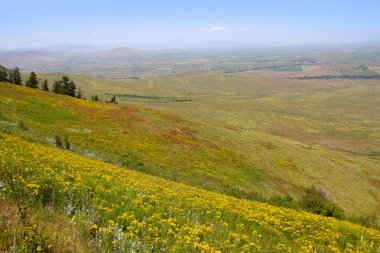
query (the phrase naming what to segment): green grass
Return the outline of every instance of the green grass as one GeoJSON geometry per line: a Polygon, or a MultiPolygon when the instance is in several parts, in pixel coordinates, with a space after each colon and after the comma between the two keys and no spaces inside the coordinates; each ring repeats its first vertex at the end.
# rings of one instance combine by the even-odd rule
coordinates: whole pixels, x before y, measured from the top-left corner
{"type": "MultiPolygon", "coordinates": [[[[166,97],[151,95],[147,95],[129,94],[114,94],[116,97],[126,99],[136,99],[151,100],[161,102],[187,102],[192,101],[192,100],[188,98],[172,97],[166,97]]],[[[105,94],[108,95],[114,95],[112,94],[105,94]]]]}
{"type": "Polygon", "coordinates": [[[272,70],[275,71],[302,71],[302,66],[297,64],[293,64],[295,65],[290,65],[280,66],[272,67],[272,70]]]}
{"type": "Polygon", "coordinates": [[[31,120],[43,123],[50,124],[65,122],[74,122],[77,118],[76,114],[71,111],[70,108],[65,108],[63,107],[57,110],[52,106],[52,102],[48,100],[44,100],[37,97],[25,97],[23,103],[25,103],[25,106],[19,106],[16,108],[10,108],[11,110],[16,109],[14,113],[23,117],[30,117],[31,120]]]}

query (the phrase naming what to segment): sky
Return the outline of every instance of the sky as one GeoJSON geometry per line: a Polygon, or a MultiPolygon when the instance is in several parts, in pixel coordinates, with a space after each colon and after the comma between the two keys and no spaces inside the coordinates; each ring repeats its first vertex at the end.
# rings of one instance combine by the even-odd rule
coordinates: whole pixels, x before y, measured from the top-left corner
{"type": "Polygon", "coordinates": [[[14,1],[0,0],[1,13],[0,18],[0,49],[8,49],[26,47],[38,47],[67,44],[82,45],[105,45],[126,46],[138,48],[159,48],[206,47],[216,45],[255,46],[301,44],[342,43],[351,43],[371,41],[380,41],[380,0],[260,0],[173,0],[105,0],[63,0],[59,1],[49,0],[20,0],[14,1]]]}

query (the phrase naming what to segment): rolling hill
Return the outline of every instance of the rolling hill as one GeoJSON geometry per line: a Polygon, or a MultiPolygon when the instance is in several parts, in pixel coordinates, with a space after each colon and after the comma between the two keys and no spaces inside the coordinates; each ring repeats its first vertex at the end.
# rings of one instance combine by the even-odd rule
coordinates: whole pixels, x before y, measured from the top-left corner
{"type": "MultiPolygon", "coordinates": [[[[140,166],[144,166],[147,173],[159,175],[166,171],[175,171],[179,181],[205,188],[202,183],[208,182],[210,186],[215,182],[252,175],[259,182],[265,182],[265,177],[249,168],[242,169],[244,159],[204,138],[195,129],[194,125],[178,117],[154,110],[131,106],[81,100],[9,84],[1,84],[1,106],[0,163],[2,187],[6,185],[6,191],[2,190],[0,248],[9,248],[13,244],[19,246],[18,250],[29,252],[33,250],[63,252],[111,252],[129,250],[145,252],[149,251],[194,252],[229,252],[234,251],[257,252],[311,252],[315,251],[328,252],[376,252],[380,246],[380,235],[377,230],[365,228],[347,222],[303,212],[230,197],[138,172],[140,166]],[[67,135],[72,145],[69,151],[51,146],[54,135],[67,135]],[[121,154],[128,154],[126,147],[135,154],[123,167],[100,161],[115,158],[122,159],[121,154]],[[225,164],[216,175],[221,175],[220,179],[212,181],[213,171],[206,168],[218,162],[225,164]],[[199,168],[185,163],[187,156],[205,166],[199,168]],[[168,154],[172,154],[180,164],[173,164],[168,154]],[[165,165],[161,172],[159,165],[162,161],[165,165]],[[186,177],[182,178],[180,172],[186,173],[186,177]],[[185,182],[185,178],[195,181],[185,182]]],[[[318,150],[310,153],[316,155],[324,152],[318,150]]],[[[293,145],[289,140],[286,145],[293,145]]]]}
{"type": "MultiPolygon", "coordinates": [[[[310,185],[322,186],[334,200],[348,212],[373,214],[378,213],[380,207],[378,194],[380,141],[378,135],[380,128],[380,116],[376,111],[380,89],[377,80],[315,80],[311,81],[285,80],[254,76],[250,77],[209,72],[198,71],[171,76],[133,80],[110,80],[78,75],[70,75],[86,92],[87,96],[97,93],[103,100],[109,99],[111,94],[117,94],[118,100],[124,103],[158,109],[175,115],[191,123],[198,136],[226,148],[235,154],[251,168],[259,173],[266,183],[257,187],[248,185],[255,185],[256,181],[234,187],[245,192],[258,191],[267,196],[278,194],[290,194],[297,197],[310,185]],[[192,99],[186,102],[175,102],[182,99],[192,99]],[[124,96],[127,94],[134,94],[139,96],[124,96]]],[[[43,74],[42,78],[57,79],[61,74],[43,74]]]]}
{"type": "MultiPolygon", "coordinates": [[[[56,135],[69,138],[73,151],[86,156],[125,166],[129,168],[209,190],[249,199],[259,195],[268,198],[278,195],[290,195],[298,199],[311,185],[323,188],[331,200],[336,203],[348,213],[372,215],[378,213],[379,207],[378,183],[379,179],[379,162],[376,158],[358,155],[300,141],[292,136],[271,134],[265,129],[259,127],[262,116],[256,121],[246,116],[248,111],[230,105],[223,100],[192,97],[193,101],[187,102],[159,103],[144,102],[153,107],[166,108],[171,114],[139,106],[107,104],[103,102],[96,103],[5,84],[0,91],[0,96],[3,102],[1,108],[2,126],[6,128],[21,121],[29,129],[27,134],[51,144],[56,135]],[[227,111],[226,107],[236,112],[227,111]],[[217,100],[216,104],[210,102],[217,100]]],[[[104,85],[104,79],[91,79],[93,84],[104,85]]],[[[287,117],[290,123],[295,120],[300,126],[298,117],[287,117]]],[[[113,81],[123,89],[124,82],[113,81]]],[[[82,84],[87,77],[77,80],[82,84]]],[[[275,117],[271,111],[271,120],[275,117]]],[[[113,87],[108,85],[108,91],[113,87]]]]}

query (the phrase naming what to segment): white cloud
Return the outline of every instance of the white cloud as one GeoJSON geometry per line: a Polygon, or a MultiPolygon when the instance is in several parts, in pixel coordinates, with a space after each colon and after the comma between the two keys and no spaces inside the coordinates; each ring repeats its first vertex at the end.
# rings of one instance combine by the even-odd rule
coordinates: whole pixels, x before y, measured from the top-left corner
{"type": "Polygon", "coordinates": [[[210,32],[223,32],[227,33],[232,32],[236,32],[249,30],[249,28],[247,27],[241,27],[237,29],[232,29],[224,27],[218,26],[213,26],[215,27],[206,28],[208,27],[203,27],[200,29],[201,31],[210,32]]]}
{"type": "Polygon", "coordinates": [[[100,33],[97,31],[93,31],[92,34],[94,35],[98,35],[100,33]]]}
{"type": "Polygon", "coordinates": [[[209,31],[210,32],[231,32],[232,30],[225,27],[221,27],[216,26],[209,28],[208,32],[209,31]]]}
{"type": "Polygon", "coordinates": [[[242,31],[246,31],[250,29],[249,27],[241,27],[237,30],[242,31]]]}

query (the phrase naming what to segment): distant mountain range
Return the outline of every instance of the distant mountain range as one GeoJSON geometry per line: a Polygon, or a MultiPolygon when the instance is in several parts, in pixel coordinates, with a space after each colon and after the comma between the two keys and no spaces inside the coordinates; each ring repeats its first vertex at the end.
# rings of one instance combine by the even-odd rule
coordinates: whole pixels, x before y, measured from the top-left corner
{"type": "Polygon", "coordinates": [[[61,44],[59,45],[54,45],[39,47],[26,47],[11,49],[0,49],[0,51],[52,51],[57,51],[76,52],[90,52],[106,50],[108,49],[115,48],[115,46],[105,46],[87,45],[83,45],[65,44],[61,44]]]}
{"type": "Polygon", "coordinates": [[[32,70],[39,71],[49,71],[53,69],[59,71],[64,70],[68,66],[72,67],[80,65],[84,65],[95,61],[99,64],[112,60],[114,62],[128,62],[132,57],[139,56],[147,56],[172,54],[181,52],[181,50],[174,49],[164,50],[146,50],[123,47],[101,50],[95,50],[97,47],[77,46],[68,46],[62,45],[43,48],[22,48],[10,51],[11,50],[6,50],[0,51],[0,64],[9,67],[19,66],[21,70],[26,71],[32,70]]]}
{"type": "MultiPolygon", "coordinates": [[[[147,76],[168,75],[176,73],[198,69],[221,71],[227,73],[233,73],[265,67],[270,69],[274,66],[280,65],[289,66],[299,61],[299,54],[309,59],[313,57],[313,62],[318,61],[321,55],[334,55],[338,54],[345,58],[347,54],[359,54],[366,56],[373,57],[375,62],[380,47],[380,43],[373,42],[371,43],[363,43],[335,45],[319,45],[276,47],[246,47],[242,48],[238,46],[225,48],[205,45],[202,47],[189,49],[140,49],[128,47],[121,47],[120,45],[106,46],[80,45],[58,45],[35,48],[21,48],[10,50],[0,50],[0,64],[9,68],[17,66],[24,72],[28,72],[32,70],[39,72],[59,72],[78,73],[100,77],[126,79],[147,76]],[[275,61],[281,55],[281,63],[275,61]]],[[[335,55],[331,61],[337,61],[335,55]]],[[[378,66],[373,61],[372,66],[378,66]]],[[[368,61],[361,64],[367,65],[368,61]]],[[[337,66],[342,62],[336,62],[337,66]]]]}

